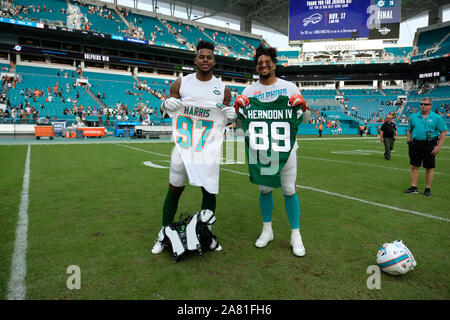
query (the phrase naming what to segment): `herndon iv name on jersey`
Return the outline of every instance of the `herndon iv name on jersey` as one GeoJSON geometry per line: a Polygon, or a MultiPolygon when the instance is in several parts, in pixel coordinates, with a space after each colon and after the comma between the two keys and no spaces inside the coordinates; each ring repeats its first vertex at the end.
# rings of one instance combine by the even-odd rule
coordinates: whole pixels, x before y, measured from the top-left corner
{"type": "Polygon", "coordinates": [[[261,102],[255,98],[250,98],[250,104],[239,116],[242,121],[242,125],[245,132],[245,146],[248,163],[251,183],[277,188],[281,186],[281,178],[280,173],[286,163],[295,144],[298,127],[302,120],[302,116],[298,119],[296,110],[289,106],[287,96],[279,96],[274,102],[261,102]]]}

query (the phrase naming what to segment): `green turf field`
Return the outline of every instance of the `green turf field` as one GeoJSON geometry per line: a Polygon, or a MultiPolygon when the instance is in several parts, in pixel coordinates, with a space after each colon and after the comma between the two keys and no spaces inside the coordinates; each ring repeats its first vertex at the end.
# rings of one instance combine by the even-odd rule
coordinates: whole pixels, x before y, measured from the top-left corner
{"type": "MultiPolygon", "coordinates": [[[[266,248],[258,249],[253,245],[261,230],[257,185],[249,183],[246,164],[222,164],[216,214],[217,220],[213,229],[223,247],[222,252],[209,252],[200,257],[192,256],[176,264],[167,250],[157,256],[150,253],[160,227],[163,201],[168,187],[169,163],[173,143],[134,143],[130,140],[114,143],[58,144],[58,140],[30,145],[30,174],[25,286],[27,299],[265,299],[444,299],[450,299],[450,149],[448,139],[438,158],[431,199],[423,196],[424,170],[420,170],[419,195],[406,195],[401,192],[409,187],[409,161],[404,137],[397,141],[390,162],[383,159],[384,146],[375,139],[355,137],[351,139],[317,138],[299,138],[297,189],[301,205],[301,231],[307,254],[302,258],[294,257],[289,245],[290,231],[281,190],[275,190],[273,224],[275,238],[266,248]],[[381,274],[381,289],[367,289],[368,267],[375,264],[376,254],[381,244],[401,238],[415,256],[418,264],[414,270],[401,278],[381,274]],[[77,265],[81,271],[81,289],[67,289],[67,267],[77,265]],[[164,168],[149,167],[142,163],[149,161],[164,168]]],[[[18,216],[28,145],[0,145],[0,298],[7,299],[18,216]]],[[[197,187],[187,186],[180,201],[179,211],[194,213],[201,204],[201,190],[197,187]]],[[[243,142],[229,142],[234,148],[243,142]]]]}

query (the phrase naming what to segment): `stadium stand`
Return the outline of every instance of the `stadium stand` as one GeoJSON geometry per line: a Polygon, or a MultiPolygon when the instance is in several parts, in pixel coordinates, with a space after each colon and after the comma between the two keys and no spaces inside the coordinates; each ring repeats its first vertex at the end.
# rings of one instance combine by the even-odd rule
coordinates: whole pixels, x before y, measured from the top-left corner
{"type": "Polygon", "coordinates": [[[25,0],[14,0],[12,4],[18,14],[16,17],[24,20],[28,20],[37,21],[48,24],[53,23],[65,23],[66,21],[67,4],[65,1],[51,0],[37,0],[32,2],[25,0]]]}
{"type": "Polygon", "coordinates": [[[187,50],[187,47],[181,43],[176,40],[175,34],[166,26],[165,20],[147,16],[134,14],[135,13],[128,13],[127,20],[141,32],[142,32],[147,39],[157,45],[169,47],[180,47],[187,50]]]}
{"type": "MultiPolygon", "coordinates": [[[[18,62],[17,67],[8,60],[2,60],[0,67],[3,73],[9,71],[16,75],[12,80],[10,76],[2,77],[2,94],[0,103],[7,104],[8,115],[2,117],[14,121],[33,121],[32,116],[65,119],[76,122],[77,116],[87,121],[100,118],[104,120],[135,120],[161,123],[162,119],[159,107],[162,99],[168,96],[171,84],[181,73],[166,74],[150,73],[131,68],[125,71],[87,66],[80,72],[75,68],[49,62],[32,63],[18,62]],[[24,113],[20,116],[22,109],[30,111],[28,116],[24,113]]],[[[220,55],[251,59],[255,49],[261,42],[261,38],[253,35],[244,36],[243,33],[177,18],[164,16],[137,9],[123,8],[112,3],[99,5],[87,0],[56,0],[42,1],[9,0],[1,2],[1,17],[38,22],[46,25],[67,27],[142,40],[151,45],[193,51],[198,40],[213,41],[216,46],[216,53],[220,55]]],[[[306,86],[297,82],[311,110],[311,115],[305,125],[312,132],[316,130],[315,125],[323,122],[328,129],[344,128],[344,132],[360,123],[381,123],[387,114],[393,114],[399,122],[405,124],[412,112],[417,111],[419,100],[426,95],[434,98],[436,111],[447,119],[450,102],[450,87],[445,83],[438,84],[419,81],[409,91],[400,85],[394,88],[354,87],[350,85],[337,89],[319,83],[306,86]],[[407,97],[404,104],[398,103],[401,96],[407,97]]],[[[278,51],[279,62],[283,67],[298,65],[315,65],[388,63],[409,63],[426,59],[445,57],[450,51],[450,22],[418,30],[414,47],[389,44],[382,49],[365,51],[316,52],[306,53],[299,49],[287,49],[278,51]]],[[[246,83],[226,82],[232,93],[232,101],[252,79],[247,78],[246,83]]]]}
{"type": "Polygon", "coordinates": [[[384,51],[385,50],[387,55],[392,57],[393,58],[407,58],[411,53],[413,49],[413,47],[408,47],[410,46],[406,47],[385,47],[384,51]]]}
{"type": "Polygon", "coordinates": [[[7,63],[0,63],[0,71],[3,72],[7,72],[9,69],[9,64],[7,63]]]}
{"type": "Polygon", "coordinates": [[[417,112],[420,108],[419,104],[421,99],[425,97],[431,97],[433,100],[434,112],[441,114],[447,121],[450,121],[449,109],[450,103],[450,83],[444,83],[437,85],[426,83],[420,88],[417,90],[412,90],[408,92],[408,100],[405,107],[401,113],[400,116],[402,122],[407,122],[407,120],[411,114],[417,112]]]}
{"type": "MultiPolygon", "coordinates": [[[[38,117],[42,117],[75,120],[80,109],[83,120],[95,120],[103,108],[102,120],[107,121],[106,111],[110,113],[110,120],[135,120],[162,121],[159,107],[163,98],[167,97],[172,83],[175,77],[157,76],[143,73],[134,77],[129,73],[123,73],[87,68],[79,76],[75,68],[63,68],[55,66],[17,65],[16,74],[20,77],[20,81],[7,91],[7,96],[18,120],[25,121],[20,115],[20,110],[29,107],[35,108],[38,117]],[[87,85],[82,85],[84,79],[87,85]]],[[[407,92],[401,89],[346,88],[342,89],[304,88],[302,93],[311,109],[311,118],[307,121],[311,124],[324,123],[331,130],[340,127],[346,129],[352,128],[351,122],[380,122],[389,114],[397,114],[399,107],[396,103],[399,96],[407,95],[408,102],[396,119],[401,123],[406,123],[411,113],[417,111],[418,103],[423,96],[431,96],[435,102],[436,111],[447,117],[450,100],[450,86],[425,86],[419,90],[407,92]],[[340,94],[344,96],[342,100],[335,98],[340,94]]],[[[234,97],[242,92],[243,86],[227,84],[232,92],[234,97]]],[[[33,110],[26,121],[32,121],[33,110]]],[[[0,65],[6,69],[8,64],[0,65]]]]}
{"type": "Polygon", "coordinates": [[[103,120],[107,120],[107,112],[110,112],[111,120],[136,120],[161,121],[161,115],[159,111],[160,99],[168,93],[169,83],[161,79],[148,78],[143,80],[151,83],[154,90],[154,95],[139,87],[139,83],[130,75],[100,72],[84,71],[80,77],[74,68],[64,68],[53,66],[38,66],[34,65],[17,65],[16,74],[19,80],[14,82],[14,86],[6,91],[9,104],[14,112],[9,112],[13,121],[19,121],[23,122],[36,121],[36,117],[45,117],[52,119],[75,120],[77,115],[84,120],[98,120],[99,112],[103,120]],[[28,110],[27,114],[23,113],[19,118],[20,110],[28,110]],[[34,109],[36,114],[33,118],[34,109]]]}
{"type": "Polygon", "coordinates": [[[387,114],[397,111],[397,106],[394,104],[398,97],[383,95],[379,90],[373,89],[343,89],[341,91],[344,96],[344,102],[350,113],[357,117],[367,120],[371,120],[375,122],[378,119],[383,120],[387,114]]]}
{"type": "Polygon", "coordinates": [[[232,30],[224,31],[203,26],[199,27],[194,24],[187,23],[182,19],[170,20],[156,16],[149,16],[142,11],[127,9],[121,7],[111,8],[90,4],[86,1],[42,0],[37,1],[32,4],[25,0],[13,0],[12,2],[2,1],[0,15],[3,17],[38,22],[48,25],[113,35],[117,37],[124,36],[135,39],[144,40],[153,45],[176,48],[186,50],[194,50],[197,42],[201,39],[214,42],[217,48],[218,54],[244,57],[249,59],[253,51],[262,40],[239,34],[233,34],[232,30]]]}
{"type": "Polygon", "coordinates": [[[413,55],[410,61],[418,61],[426,59],[431,59],[444,57],[449,56],[450,52],[450,22],[446,22],[430,27],[423,28],[418,30],[415,37],[413,55]]]}
{"type": "Polygon", "coordinates": [[[299,60],[300,54],[301,53],[297,50],[280,50],[279,52],[278,50],[278,55],[279,63],[288,65],[290,64],[295,63],[299,60]]]}
{"type": "Polygon", "coordinates": [[[14,88],[9,90],[8,96],[13,106],[29,106],[36,109],[39,117],[60,118],[70,113],[65,114],[64,109],[73,111],[77,106],[94,107],[95,103],[82,87],[76,86],[75,70],[36,67],[32,66],[18,65],[15,72],[21,77],[21,81],[14,88]]]}
{"type": "Polygon", "coordinates": [[[108,8],[91,5],[87,5],[82,2],[76,1],[75,0],[71,6],[74,8],[75,12],[79,12],[83,15],[80,22],[81,24],[75,27],[77,28],[81,27],[84,30],[112,34],[119,34],[123,32],[127,33],[127,26],[116,11],[108,8]]]}

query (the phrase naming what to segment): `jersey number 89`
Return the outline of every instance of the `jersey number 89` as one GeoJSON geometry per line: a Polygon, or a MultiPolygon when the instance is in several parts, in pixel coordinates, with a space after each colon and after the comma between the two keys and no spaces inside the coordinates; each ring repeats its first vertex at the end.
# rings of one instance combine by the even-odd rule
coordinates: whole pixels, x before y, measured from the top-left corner
{"type": "Polygon", "coordinates": [[[291,150],[290,133],[290,124],[287,122],[272,122],[270,125],[270,130],[267,122],[255,121],[249,123],[249,142],[250,148],[254,150],[258,150],[267,151],[271,146],[271,150],[275,152],[288,152],[291,150]]]}

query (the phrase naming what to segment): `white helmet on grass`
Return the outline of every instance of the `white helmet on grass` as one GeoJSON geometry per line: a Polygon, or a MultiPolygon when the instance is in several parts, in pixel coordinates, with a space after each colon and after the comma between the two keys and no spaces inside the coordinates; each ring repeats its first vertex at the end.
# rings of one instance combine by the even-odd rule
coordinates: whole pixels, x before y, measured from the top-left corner
{"type": "Polygon", "coordinates": [[[402,240],[397,240],[391,243],[386,243],[378,250],[377,257],[376,261],[381,270],[391,275],[401,275],[405,274],[414,268],[417,264],[413,256],[408,248],[403,244],[402,240]]]}

